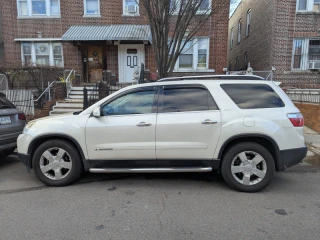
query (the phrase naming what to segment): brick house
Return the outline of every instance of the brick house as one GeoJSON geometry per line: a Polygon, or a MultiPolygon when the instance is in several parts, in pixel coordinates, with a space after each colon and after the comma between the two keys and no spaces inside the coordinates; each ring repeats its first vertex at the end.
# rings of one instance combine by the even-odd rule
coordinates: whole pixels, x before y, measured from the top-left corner
{"type": "MultiPolygon", "coordinates": [[[[150,30],[142,8],[141,10],[134,0],[42,0],[13,0],[1,2],[0,7],[0,64],[8,66],[21,66],[25,64],[58,66],[67,69],[75,69],[81,75],[84,82],[95,82],[102,79],[103,73],[109,73],[115,77],[117,81],[124,83],[132,81],[133,71],[143,63],[152,72],[156,72],[156,65],[150,43],[150,30]]],[[[227,40],[228,36],[227,29],[228,24],[229,4],[223,4],[219,11],[214,13],[210,20],[210,31],[201,35],[188,54],[181,56],[177,64],[175,74],[203,74],[222,73],[227,59],[227,40]],[[200,57],[202,62],[198,64],[200,57]]],[[[219,0],[206,0],[215,7],[219,0]]]]}
{"type": "Polygon", "coordinates": [[[238,7],[229,20],[228,68],[232,71],[246,69],[249,62],[254,70],[258,71],[271,70],[274,66],[274,79],[283,83],[283,86],[292,86],[304,88],[320,88],[320,4],[320,0],[242,0],[238,7]]]}

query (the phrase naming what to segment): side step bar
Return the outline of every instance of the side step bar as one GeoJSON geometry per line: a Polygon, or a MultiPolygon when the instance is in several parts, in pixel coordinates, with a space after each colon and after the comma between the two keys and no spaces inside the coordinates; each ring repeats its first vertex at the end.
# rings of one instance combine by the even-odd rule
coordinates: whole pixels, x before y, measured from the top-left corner
{"type": "Polygon", "coordinates": [[[88,170],[92,173],[173,173],[192,172],[210,172],[212,171],[212,167],[181,167],[179,168],[91,168],[88,170]]]}

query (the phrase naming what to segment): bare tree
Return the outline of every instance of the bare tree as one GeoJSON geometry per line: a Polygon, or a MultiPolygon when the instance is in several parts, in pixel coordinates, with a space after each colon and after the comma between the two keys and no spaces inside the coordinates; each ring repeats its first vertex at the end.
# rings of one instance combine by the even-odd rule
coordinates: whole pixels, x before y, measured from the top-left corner
{"type": "Polygon", "coordinates": [[[164,78],[171,74],[180,54],[188,51],[191,45],[190,44],[196,39],[199,32],[207,35],[210,30],[210,24],[207,24],[211,18],[212,14],[218,11],[223,6],[229,6],[230,2],[225,0],[144,0],[139,0],[139,4],[144,10],[149,21],[152,37],[152,46],[155,57],[160,78],[164,78]]]}

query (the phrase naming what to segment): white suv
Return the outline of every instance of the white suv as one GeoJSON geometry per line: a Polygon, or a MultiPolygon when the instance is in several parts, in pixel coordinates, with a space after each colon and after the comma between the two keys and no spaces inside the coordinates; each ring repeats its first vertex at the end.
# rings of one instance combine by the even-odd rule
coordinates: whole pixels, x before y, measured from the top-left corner
{"type": "Polygon", "coordinates": [[[95,173],[135,173],[172,172],[207,172],[218,170],[230,187],[239,191],[250,192],[260,191],[269,185],[273,178],[275,171],[281,171],[302,161],[307,152],[303,135],[304,118],[285,93],[275,83],[256,76],[222,76],[190,77],[163,79],[155,83],[136,85],[125,88],[105,98],[77,115],[67,115],[45,118],[30,122],[18,139],[18,155],[29,171],[32,167],[38,178],[47,185],[62,186],[70,184],[80,177],[83,170],[95,173]]]}

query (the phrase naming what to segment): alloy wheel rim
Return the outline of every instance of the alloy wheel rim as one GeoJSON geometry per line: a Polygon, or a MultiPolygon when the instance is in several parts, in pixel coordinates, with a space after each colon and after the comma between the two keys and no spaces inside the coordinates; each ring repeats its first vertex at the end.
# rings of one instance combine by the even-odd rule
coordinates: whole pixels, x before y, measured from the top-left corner
{"type": "Polygon", "coordinates": [[[234,178],[240,183],[244,185],[250,186],[255,185],[262,181],[265,177],[267,172],[267,164],[264,158],[259,154],[255,152],[251,151],[246,151],[239,153],[233,160],[231,166],[231,171],[234,178]]]}
{"type": "Polygon", "coordinates": [[[52,148],[48,149],[41,155],[40,162],[40,168],[43,174],[48,178],[52,180],[61,180],[68,176],[71,171],[72,167],[72,160],[70,156],[64,149],[56,147],[57,148],[52,148]]]}

